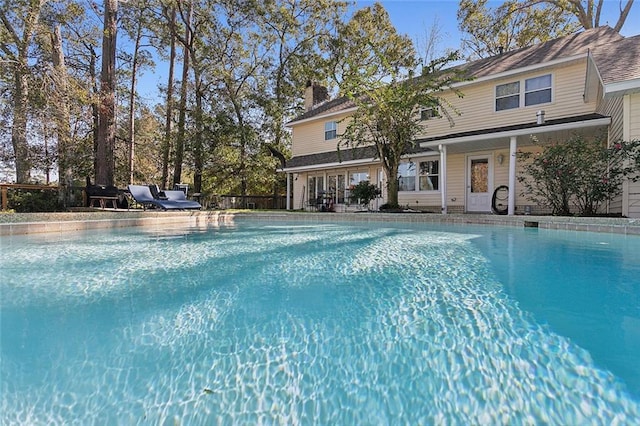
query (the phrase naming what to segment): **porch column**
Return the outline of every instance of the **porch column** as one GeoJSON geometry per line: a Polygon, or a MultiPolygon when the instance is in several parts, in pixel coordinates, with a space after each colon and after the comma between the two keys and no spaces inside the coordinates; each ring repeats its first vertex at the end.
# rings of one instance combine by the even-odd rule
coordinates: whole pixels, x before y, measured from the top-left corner
{"type": "Polygon", "coordinates": [[[446,170],[446,145],[441,144],[439,145],[440,157],[440,179],[441,203],[441,210],[442,214],[447,214],[447,192],[446,177],[447,179],[446,170]]]}
{"type": "Polygon", "coordinates": [[[517,136],[511,136],[510,141],[510,154],[508,184],[508,215],[515,215],[515,200],[516,192],[515,188],[516,182],[517,140],[517,136]]]}
{"type": "Polygon", "coordinates": [[[291,190],[291,173],[286,173],[286,188],[287,186],[286,193],[286,210],[291,210],[291,204],[290,200],[291,200],[290,194],[291,190]]]}

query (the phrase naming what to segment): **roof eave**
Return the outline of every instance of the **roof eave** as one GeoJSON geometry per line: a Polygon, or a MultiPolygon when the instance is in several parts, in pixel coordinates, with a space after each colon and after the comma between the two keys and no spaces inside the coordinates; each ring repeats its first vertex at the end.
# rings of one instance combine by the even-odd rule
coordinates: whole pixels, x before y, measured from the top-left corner
{"type": "Polygon", "coordinates": [[[640,92],[640,78],[606,84],[604,86],[604,94],[605,98],[640,92]]]}
{"type": "Polygon", "coordinates": [[[341,162],[323,163],[294,167],[286,167],[280,171],[287,172],[300,172],[321,169],[334,168],[350,166],[356,165],[369,164],[378,161],[377,159],[370,157],[372,158],[367,158],[355,160],[350,160],[341,162]]]}
{"type": "Polygon", "coordinates": [[[358,107],[351,107],[336,111],[331,112],[324,114],[325,113],[320,113],[311,117],[306,118],[301,120],[293,120],[285,124],[286,127],[291,127],[294,125],[302,124],[308,122],[316,120],[320,118],[325,118],[323,119],[329,118],[346,113],[356,111],[358,107]]]}

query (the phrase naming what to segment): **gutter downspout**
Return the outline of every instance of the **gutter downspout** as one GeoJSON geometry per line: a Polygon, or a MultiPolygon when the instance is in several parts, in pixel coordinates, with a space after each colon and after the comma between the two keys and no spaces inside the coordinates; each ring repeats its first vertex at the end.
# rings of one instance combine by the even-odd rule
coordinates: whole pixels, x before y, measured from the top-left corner
{"type": "Polygon", "coordinates": [[[441,205],[441,210],[442,214],[447,214],[447,188],[446,181],[447,183],[446,162],[446,145],[440,143],[439,147],[440,155],[440,175],[441,205]]]}
{"type": "Polygon", "coordinates": [[[510,141],[509,171],[508,182],[508,210],[507,214],[512,217],[515,213],[515,196],[516,172],[517,150],[517,136],[511,136],[510,141]]]}

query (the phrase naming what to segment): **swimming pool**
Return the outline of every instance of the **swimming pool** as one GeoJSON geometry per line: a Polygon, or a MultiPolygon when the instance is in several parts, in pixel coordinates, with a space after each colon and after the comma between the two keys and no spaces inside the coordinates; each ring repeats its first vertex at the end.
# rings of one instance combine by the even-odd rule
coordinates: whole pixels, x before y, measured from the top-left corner
{"type": "Polygon", "coordinates": [[[81,234],[69,233],[4,238],[0,240],[1,382],[0,424],[49,424],[229,424],[283,423],[288,424],[536,424],[639,424],[640,413],[640,237],[510,228],[449,227],[439,225],[259,223],[246,221],[229,227],[192,229],[131,229],[81,234]]]}

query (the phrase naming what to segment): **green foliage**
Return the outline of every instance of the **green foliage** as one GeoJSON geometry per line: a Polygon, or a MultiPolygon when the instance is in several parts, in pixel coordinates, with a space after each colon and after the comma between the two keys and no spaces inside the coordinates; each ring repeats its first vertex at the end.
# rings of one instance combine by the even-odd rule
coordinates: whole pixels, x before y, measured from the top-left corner
{"type": "Polygon", "coordinates": [[[533,5],[527,0],[512,0],[506,1],[494,8],[487,7],[488,0],[460,0],[458,14],[458,27],[465,35],[463,42],[464,48],[471,52],[471,56],[477,58],[483,58],[499,54],[501,50],[507,51],[525,47],[557,38],[575,32],[579,26],[575,21],[575,17],[568,11],[568,5],[564,8],[550,2],[539,2],[533,5]]]}
{"type": "Polygon", "coordinates": [[[524,189],[523,193],[527,195],[529,200],[552,208],[553,214],[570,216],[573,205],[578,214],[585,216],[596,215],[604,202],[609,201],[621,193],[623,179],[637,181],[640,168],[640,141],[624,142],[620,141],[608,146],[600,139],[586,139],[578,134],[567,141],[544,146],[541,153],[519,152],[519,159],[523,165],[523,172],[518,178],[524,189]]]}
{"type": "Polygon", "coordinates": [[[351,203],[355,204],[359,204],[364,207],[368,206],[371,201],[379,196],[381,193],[380,189],[373,184],[372,184],[367,180],[361,181],[356,185],[350,188],[349,197],[351,203]]]}
{"type": "Polygon", "coordinates": [[[498,54],[501,48],[506,51],[525,47],[574,33],[581,29],[589,29],[609,24],[615,31],[620,32],[635,0],[615,2],[600,0],[506,0],[494,7],[486,7],[497,2],[486,0],[460,0],[458,10],[458,27],[464,34],[463,47],[471,52],[471,56],[478,58],[488,57],[498,54]],[[611,16],[603,12],[609,7],[616,8],[618,15],[616,22],[600,22],[601,17],[611,16]]]}
{"type": "Polygon", "coordinates": [[[11,209],[18,213],[49,212],[64,211],[64,207],[59,200],[57,191],[47,190],[37,191],[13,190],[8,192],[8,203],[11,209]]]}

